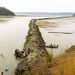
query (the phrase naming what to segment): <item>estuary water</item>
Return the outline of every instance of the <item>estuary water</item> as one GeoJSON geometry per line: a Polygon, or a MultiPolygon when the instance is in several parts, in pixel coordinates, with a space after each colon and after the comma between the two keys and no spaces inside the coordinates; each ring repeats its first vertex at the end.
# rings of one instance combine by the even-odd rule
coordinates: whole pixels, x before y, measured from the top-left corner
{"type": "MultiPolygon", "coordinates": [[[[25,38],[27,35],[29,28],[29,23],[32,18],[40,18],[38,17],[15,17],[11,20],[6,22],[1,23],[3,22],[0,23],[0,73],[3,72],[4,72],[4,75],[14,75],[14,71],[19,61],[15,59],[14,52],[16,48],[17,50],[17,48],[21,50],[23,49],[24,43],[26,39],[25,38]],[[6,71],[5,73],[5,69],[8,69],[7,73],[6,71]]],[[[47,48],[47,49],[49,53],[53,53],[54,56],[56,56],[64,52],[65,50],[66,49],[73,45],[75,45],[75,17],[71,17],[67,18],[62,18],[56,19],[44,20],[49,22],[53,22],[57,23],[55,27],[53,27],[39,28],[43,37],[44,40],[47,46],[48,45],[52,44],[55,45],[53,44],[58,45],[59,45],[58,49],[53,49],[47,48]]]]}
{"type": "Polygon", "coordinates": [[[13,19],[7,22],[1,23],[0,24],[0,73],[3,72],[4,72],[4,75],[14,75],[14,72],[13,72],[17,65],[17,64],[19,61],[15,59],[14,54],[15,49],[17,49],[17,48],[21,50],[23,49],[23,45],[25,41],[25,38],[27,34],[29,27],[28,26],[30,19],[31,18],[19,17],[14,17],[13,19]],[[5,69],[8,69],[8,72],[5,72],[5,69]]]}

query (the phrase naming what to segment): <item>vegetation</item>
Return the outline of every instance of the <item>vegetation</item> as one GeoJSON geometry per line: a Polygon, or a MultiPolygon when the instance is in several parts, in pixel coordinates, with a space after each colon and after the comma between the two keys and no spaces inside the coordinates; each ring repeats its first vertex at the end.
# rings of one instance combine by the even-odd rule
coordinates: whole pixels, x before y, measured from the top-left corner
{"type": "Polygon", "coordinates": [[[0,16],[15,16],[15,14],[11,11],[10,10],[3,7],[0,7],[0,16]]]}
{"type": "Polygon", "coordinates": [[[75,75],[75,49],[74,48],[75,46],[73,46],[70,48],[66,50],[70,50],[68,53],[66,52],[63,54],[53,59],[54,58],[50,55],[51,56],[46,56],[46,58],[44,57],[45,58],[40,58],[36,60],[35,61],[34,63],[37,61],[36,65],[33,64],[33,67],[35,67],[35,69],[31,69],[33,68],[26,70],[28,71],[23,71],[25,72],[21,75],[75,75]],[[37,66],[37,70],[36,68],[37,66]],[[38,65],[38,63],[39,63],[39,64],[38,65]],[[42,64],[41,65],[41,63],[42,63],[42,64]],[[39,65],[40,65],[40,66],[39,67],[39,65]]]}
{"type": "Polygon", "coordinates": [[[28,36],[26,38],[26,43],[24,45],[25,56],[23,60],[22,58],[22,60],[18,65],[15,71],[15,75],[75,75],[75,46],[73,46],[66,50],[64,54],[57,57],[53,58],[53,56],[51,53],[50,55],[46,52],[45,45],[44,41],[40,32],[39,31],[38,27],[35,25],[35,21],[33,20],[32,20],[29,25],[30,27],[28,34],[28,36]]]}
{"type": "Polygon", "coordinates": [[[75,75],[75,46],[70,47],[69,50],[68,48],[64,54],[55,58],[52,64],[53,65],[50,69],[50,75],[75,75]]]}

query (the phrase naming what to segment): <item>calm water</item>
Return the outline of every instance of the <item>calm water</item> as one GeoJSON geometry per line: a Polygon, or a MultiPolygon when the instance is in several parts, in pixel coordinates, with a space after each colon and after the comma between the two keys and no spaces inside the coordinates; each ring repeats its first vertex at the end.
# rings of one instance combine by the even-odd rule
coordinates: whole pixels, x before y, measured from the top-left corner
{"type": "Polygon", "coordinates": [[[68,16],[72,16],[74,13],[67,12],[69,13],[66,12],[62,13],[64,12],[60,13],[55,13],[43,12],[17,12],[16,15],[25,15],[34,16],[39,17],[37,16],[42,17],[61,17],[65,16],[63,17],[68,16]]]}
{"type": "Polygon", "coordinates": [[[75,17],[72,17],[68,18],[63,18],[48,20],[44,20],[50,22],[55,22],[56,23],[56,27],[54,27],[48,28],[50,27],[46,28],[42,28],[40,29],[42,33],[42,35],[46,43],[46,45],[50,45],[52,42],[53,46],[55,43],[55,45],[59,45],[59,48],[57,49],[48,49],[47,47],[47,49],[51,54],[52,52],[54,56],[56,56],[63,53],[64,52],[66,51],[64,50],[72,46],[73,45],[75,45],[75,40],[74,42],[75,38],[75,17]]]}
{"type": "MultiPolygon", "coordinates": [[[[13,19],[9,21],[4,23],[0,23],[0,55],[3,55],[3,57],[0,56],[0,74],[3,70],[4,74],[5,75],[14,75],[14,70],[17,65],[17,64],[19,61],[15,59],[14,54],[15,49],[17,48],[21,50],[23,49],[24,41],[25,43],[25,38],[27,34],[29,28],[28,26],[29,22],[32,18],[36,18],[36,17],[17,17],[13,18],[13,19]],[[8,69],[8,72],[5,72],[5,69],[8,69]]],[[[52,52],[55,56],[59,54],[64,52],[67,47],[68,49],[71,45],[75,44],[74,38],[75,40],[75,18],[64,18],[62,19],[56,19],[48,20],[46,21],[53,22],[59,22],[59,23],[56,27],[46,28],[40,28],[40,30],[44,39],[46,43],[46,45],[48,45],[52,43],[53,44],[59,45],[59,48],[57,49],[48,49],[47,48],[48,52],[52,52]],[[68,32],[72,34],[64,34],[58,32],[66,32],[68,33],[68,32]],[[49,32],[56,32],[58,33],[47,33],[49,32]]],[[[38,18],[40,17],[37,17],[37,19],[38,18]]]]}
{"type": "Polygon", "coordinates": [[[0,23],[0,55],[2,54],[3,56],[3,58],[0,56],[0,72],[4,71],[5,72],[4,75],[13,75],[13,69],[17,66],[15,65],[19,62],[15,59],[14,55],[14,52],[17,47],[18,49],[22,50],[24,42],[25,42],[25,37],[27,34],[28,28],[28,24],[30,20],[30,18],[21,18],[23,17],[19,18],[16,17],[12,20],[4,23],[0,23]],[[8,69],[9,71],[7,73],[3,70],[8,69]]]}

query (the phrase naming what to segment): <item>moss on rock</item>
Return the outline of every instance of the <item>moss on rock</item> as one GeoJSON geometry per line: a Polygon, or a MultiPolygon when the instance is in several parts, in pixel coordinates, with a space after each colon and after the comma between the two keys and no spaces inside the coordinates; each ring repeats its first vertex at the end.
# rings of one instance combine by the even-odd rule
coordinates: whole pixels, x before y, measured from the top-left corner
{"type": "MultiPolygon", "coordinates": [[[[17,66],[17,68],[15,72],[15,75],[28,75],[27,72],[31,69],[35,69],[33,68],[37,69],[38,66],[38,68],[43,66],[41,64],[46,60],[43,60],[47,58],[46,57],[48,54],[45,47],[45,43],[43,39],[40,31],[39,30],[38,26],[36,25],[35,24],[36,20],[34,19],[33,19],[30,21],[28,34],[26,38],[26,42],[24,44],[24,49],[23,47],[24,55],[23,53],[24,57],[24,58],[17,66]],[[39,63],[36,62],[37,60],[38,62],[39,63]]],[[[31,73],[34,74],[34,72],[31,73]]],[[[32,74],[30,73],[29,73],[30,75],[32,74]]]]}
{"type": "Polygon", "coordinates": [[[0,7],[0,16],[15,16],[15,13],[4,7],[0,7]]]}

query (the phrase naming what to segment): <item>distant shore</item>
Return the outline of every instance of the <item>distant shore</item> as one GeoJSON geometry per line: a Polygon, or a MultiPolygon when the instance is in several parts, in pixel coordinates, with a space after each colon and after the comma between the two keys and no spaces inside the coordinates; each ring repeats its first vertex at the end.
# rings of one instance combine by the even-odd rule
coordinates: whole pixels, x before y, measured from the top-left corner
{"type": "Polygon", "coordinates": [[[5,22],[12,20],[15,16],[0,16],[0,23],[5,22]]]}

